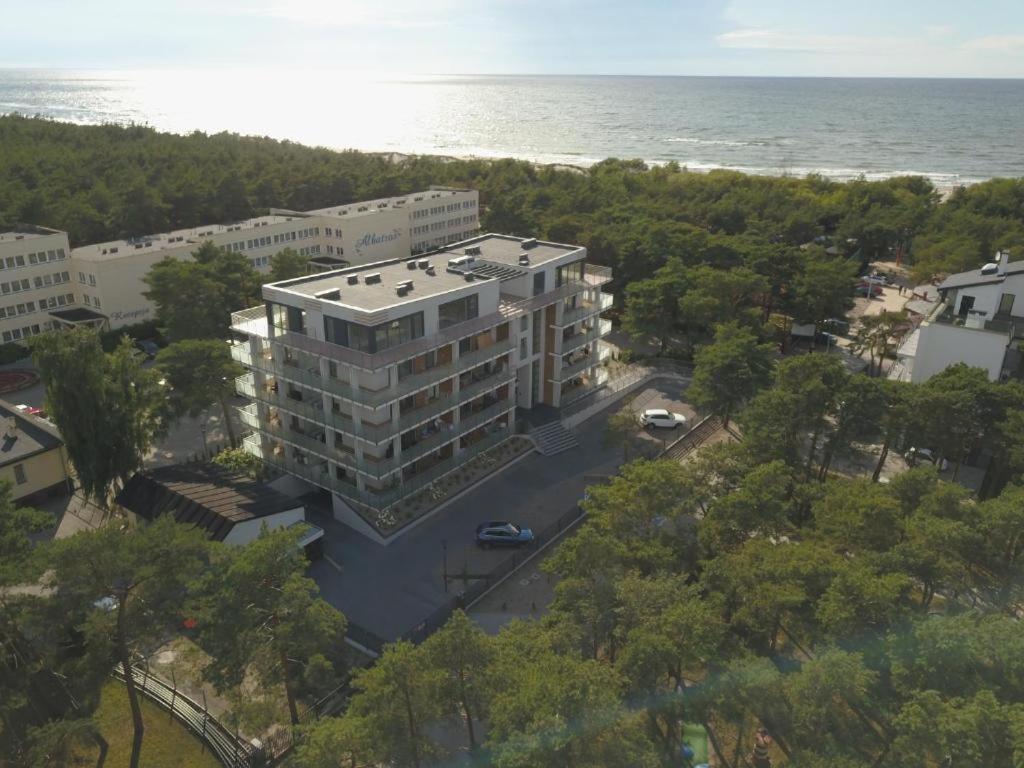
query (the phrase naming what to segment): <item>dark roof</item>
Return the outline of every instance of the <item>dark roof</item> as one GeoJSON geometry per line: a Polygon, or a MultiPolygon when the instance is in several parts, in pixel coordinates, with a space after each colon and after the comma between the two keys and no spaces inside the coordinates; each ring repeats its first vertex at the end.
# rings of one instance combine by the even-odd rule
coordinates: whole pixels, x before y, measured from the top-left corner
{"type": "Polygon", "coordinates": [[[59,448],[63,442],[57,429],[38,418],[26,415],[17,410],[14,405],[4,400],[0,400],[0,415],[5,423],[0,431],[0,466],[5,466],[25,459],[34,455],[59,448]],[[11,437],[7,436],[6,422],[13,417],[16,429],[11,437]]]}
{"type": "Polygon", "coordinates": [[[302,507],[300,503],[242,473],[235,473],[210,464],[168,466],[140,472],[133,476],[118,495],[117,503],[146,520],[152,520],[163,514],[172,514],[178,522],[195,524],[206,530],[212,539],[222,542],[236,523],[268,516],[302,507]]]}
{"type": "Polygon", "coordinates": [[[1024,261],[1007,262],[1005,273],[982,274],[980,269],[955,274],[948,277],[937,287],[941,290],[999,283],[1003,281],[1007,275],[1024,273],[1024,261]]]}
{"type": "Polygon", "coordinates": [[[59,319],[69,322],[80,322],[94,320],[106,320],[107,316],[89,309],[79,307],[71,309],[50,311],[50,315],[59,319]]]}

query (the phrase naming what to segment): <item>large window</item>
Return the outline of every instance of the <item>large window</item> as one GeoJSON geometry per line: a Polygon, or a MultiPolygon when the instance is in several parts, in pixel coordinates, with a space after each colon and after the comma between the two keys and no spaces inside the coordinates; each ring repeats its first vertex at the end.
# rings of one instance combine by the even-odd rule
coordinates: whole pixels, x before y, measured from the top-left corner
{"type": "Polygon", "coordinates": [[[546,289],[546,274],[542,270],[534,274],[533,287],[533,295],[536,296],[544,293],[546,289]]]}
{"type": "Polygon", "coordinates": [[[479,310],[478,303],[478,295],[472,294],[440,305],[438,309],[439,317],[439,329],[444,329],[455,324],[478,317],[479,310]]]}
{"type": "Polygon", "coordinates": [[[557,268],[557,287],[566,283],[576,281],[581,281],[583,277],[583,261],[578,261],[557,268]]]}
{"type": "Polygon", "coordinates": [[[383,350],[423,336],[423,313],[419,312],[374,327],[364,326],[337,318],[324,317],[325,338],[332,343],[369,353],[379,352],[383,350]]]}

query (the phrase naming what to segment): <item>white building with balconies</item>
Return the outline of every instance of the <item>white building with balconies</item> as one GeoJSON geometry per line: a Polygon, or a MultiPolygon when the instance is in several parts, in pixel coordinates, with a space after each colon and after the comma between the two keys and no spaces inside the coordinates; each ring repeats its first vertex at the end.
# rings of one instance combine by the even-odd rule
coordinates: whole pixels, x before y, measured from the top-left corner
{"type": "Polygon", "coordinates": [[[240,410],[243,422],[254,431],[243,441],[246,449],[281,471],[332,493],[336,517],[357,525],[458,467],[463,462],[514,435],[516,408],[564,405],[604,382],[602,337],[612,328],[599,314],[613,299],[600,288],[612,278],[609,269],[586,264],[585,248],[489,233],[418,257],[382,261],[263,286],[265,305],[234,314],[232,329],[245,338],[234,345],[231,354],[250,371],[238,380],[238,391],[254,401],[240,410]]]}

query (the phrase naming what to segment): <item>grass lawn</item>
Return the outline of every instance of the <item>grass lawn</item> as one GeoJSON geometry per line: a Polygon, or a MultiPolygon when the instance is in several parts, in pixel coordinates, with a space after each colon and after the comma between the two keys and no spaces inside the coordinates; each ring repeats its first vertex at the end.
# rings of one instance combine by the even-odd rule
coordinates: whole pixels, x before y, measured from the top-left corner
{"type": "Polygon", "coordinates": [[[702,726],[693,724],[687,724],[684,728],[683,738],[694,750],[695,753],[694,764],[708,763],[708,744],[706,732],[702,726]]]}
{"type": "MultiPolygon", "coordinates": [[[[141,696],[145,729],[140,763],[147,768],[219,768],[220,764],[209,751],[203,752],[201,742],[167,712],[141,696]]],[[[128,765],[131,752],[132,730],[130,710],[123,682],[112,680],[103,689],[99,707],[93,717],[110,746],[103,766],[115,768],[128,765]]],[[[98,749],[91,748],[82,752],[79,759],[93,766],[98,756],[98,749]]]]}

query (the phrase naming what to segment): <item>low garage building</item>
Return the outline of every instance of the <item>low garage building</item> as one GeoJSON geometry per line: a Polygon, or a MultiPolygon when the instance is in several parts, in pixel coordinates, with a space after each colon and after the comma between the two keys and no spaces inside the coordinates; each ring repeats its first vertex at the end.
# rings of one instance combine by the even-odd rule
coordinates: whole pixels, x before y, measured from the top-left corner
{"type": "Polygon", "coordinates": [[[288,527],[301,531],[300,543],[312,560],[319,555],[323,530],[305,520],[304,506],[293,499],[255,480],[243,473],[234,472],[209,464],[187,464],[162,467],[140,472],[133,476],[118,495],[117,502],[136,520],[151,521],[164,514],[171,514],[178,522],[195,525],[205,530],[212,540],[233,544],[244,544],[256,538],[265,524],[270,529],[288,527]]]}

